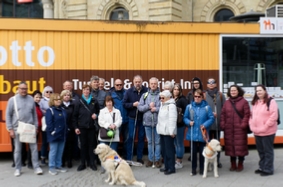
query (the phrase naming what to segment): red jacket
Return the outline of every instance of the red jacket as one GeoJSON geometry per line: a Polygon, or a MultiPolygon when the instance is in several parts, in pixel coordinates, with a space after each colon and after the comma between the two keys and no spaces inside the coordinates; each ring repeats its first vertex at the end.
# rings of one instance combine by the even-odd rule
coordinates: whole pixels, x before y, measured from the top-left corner
{"type": "Polygon", "coordinates": [[[41,110],[40,111],[40,107],[36,102],[35,106],[36,104],[36,110],[38,122],[38,130],[41,130],[42,124],[42,120],[41,122],[43,115],[43,114],[41,110]]]}
{"type": "Polygon", "coordinates": [[[222,107],[220,126],[222,130],[223,128],[224,133],[225,155],[230,156],[236,157],[237,156],[243,156],[248,155],[247,131],[249,118],[250,116],[250,108],[248,102],[242,97],[238,97],[236,98],[229,98],[224,104],[223,109],[222,107]],[[241,119],[237,113],[235,111],[232,105],[231,101],[235,103],[234,104],[237,110],[241,115],[243,118],[241,119]]]}

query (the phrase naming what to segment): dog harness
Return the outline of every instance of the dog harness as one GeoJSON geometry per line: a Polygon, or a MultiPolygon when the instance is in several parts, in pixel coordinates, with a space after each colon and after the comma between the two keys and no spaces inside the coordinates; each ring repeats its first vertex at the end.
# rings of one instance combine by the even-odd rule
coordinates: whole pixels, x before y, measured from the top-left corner
{"type": "Polygon", "coordinates": [[[122,158],[118,155],[113,156],[115,155],[110,155],[112,156],[108,156],[107,159],[109,160],[113,160],[114,161],[115,169],[116,170],[117,169],[119,165],[122,160],[122,158]]]}
{"type": "Polygon", "coordinates": [[[212,153],[213,154],[208,154],[205,152],[205,148],[203,151],[203,156],[206,158],[210,158],[210,159],[214,158],[217,154],[217,152],[214,152],[210,145],[208,143],[206,146],[212,153]]]}

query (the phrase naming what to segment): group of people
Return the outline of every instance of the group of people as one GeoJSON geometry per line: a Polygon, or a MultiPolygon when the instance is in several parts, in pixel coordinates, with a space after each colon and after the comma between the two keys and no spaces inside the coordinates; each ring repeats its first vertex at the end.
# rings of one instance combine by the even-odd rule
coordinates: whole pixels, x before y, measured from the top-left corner
{"type": "MultiPolygon", "coordinates": [[[[42,139],[40,162],[38,160],[37,144],[29,144],[29,165],[38,175],[43,173],[40,167],[46,165],[47,154],[49,145],[48,163],[50,175],[55,175],[59,172],[66,172],[65,166],[72,168],[72,161],[76,153],[80,153],[80,164],[76,171],[81,171],[88,167],[95,171],[99,162],[93,151],[99,142],[107,144],[117,152],[119,143],[123,139],[122,157],[127,160],[133,160],[133,154],[136,132],[138,141],[136,147],[137,161],[143,164],[144,138],[147,138],[148,159],[145,167],[158,167],[166,176],[183,167],[184,145],[184,135],[191,145],[191,175],[197,175],[197,158],[199,158],[199,173],[203,174],[204,165],[203,148],[210,139],[220,139],[220,131],[224,131],[225,155],[230,156],[231,164],[230,171],[242,171],[244,167],[243,163],[246,155],[248,155],[247,132],[249,127],[255,136],[257,149],[260,157],[259,168],[254,172],[263,176],[272,175],[274,171],[273,165],[274,159],[273,144],[277,128],[278,108],[274,99],[270,99],[264,85],[255,86],[255,94],[252,101],[252,110],[244,97],[244,92],[242,88],[234,84],[228,89],[227,98],[218,90],[216,80],[212,78],[207,79],[207,90],[203,90],[203,85],[200,79],[196,77],[192,79],[192,89],[185,98],[180,84],[173,84],[169,81],[165,82],[163,91],[158,86],[158,79],[154,77],[150,78],[148,88],[142,85],[143,81],[139,74],[133,77],[133,85],[129,90],[124,90],[122,80],[116,79],[113,87],[108,91],[104,90],[104,79],[97,76],[92,76],[89,84],[82,85],[82,95],[75,94],[71,81],[63,82],[63,92],[54,94],[52,87],[46,86],[42,93],[37,90],[32,94],[33,98],[27,94],[27,83],[21,82],[18,87],[18,93],[9,99],[6,112],[6,122],[14,147],[15,176],[20,176],[22,164],[21,160],[22,150],[25,149],[25,144],[21,143],[17,131],[19,121],[34,124],[42,139]],[[102,137],[102,127],[113,132],[111,139],[102,137]],[[178,111],[182,111],[183,119],[177,120],[179,116],[178,111]],[[15,100],[17,104],[18,118],[15,113],[15,100]],[[207,135],[203,135],[203,129],[206,129],[207,135]],[[188,129],[185,136],[186,126],[188,129]]],[[[219,152],[217,156],[218,163],[217,167],[222,168],[219,152]]]]}

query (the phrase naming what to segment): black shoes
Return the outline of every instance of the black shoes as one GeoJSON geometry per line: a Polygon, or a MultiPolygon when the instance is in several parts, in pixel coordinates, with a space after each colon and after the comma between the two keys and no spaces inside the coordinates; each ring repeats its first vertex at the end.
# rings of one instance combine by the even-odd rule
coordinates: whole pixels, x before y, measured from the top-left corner
{"type": "Polygon", "coordinates": [[[217,166],[218,168],[222,168],[222,164],[220,163],[218,163],[217,166]]]}
{"type": "Polygon", "coordinates": [[[257,169],[256,171],[255,169],[255,174],[261,174],[263,171],[259,169],[257,169]]]}
{"type": "Polygon", "coordinates": [[[164,172],[165,175],[169,175],[175,173],[175,171],[169,170],[165,171],[164,172]]]}
{"type": "Polygon", "coordinates": [[[269,173],[262,171],[260,175],[262,176],[266,176],[273,175],[273,173],[269,173]]]}
{"type": "Polygon", "coordinates": [[[72,168],[72,161],[68,161],[67,166],[68,168],[72,168]]]}
{"type": "Polygon", "coordinates": [[[144,164],[144,161],[141,159],[137,159],[137,163],[138,162],[142,164],[144,164]]]}
{"type": "Polygon", "coordinates": [[[92,164],[91,163],[90,167],[93,171],[97,171],[97,169],[96,165],[92,164]]]}
{"type": "Polygon", "coordinates": [[[167,172],[168,170],[164,168],[162,168],[161,167],[160,172],[167,172]]]}
{"type": "Polygon", "coordinates": [[[189,174],[192,176],[196,175],[196,171],[194,170],[189,174]]]}
{"type": "Polygon", "coordinates": [[[199,171],[199,174],[202,175],[203,175],[203,171],[199,171]]]}
{"type": "Polygon", "coordinates": [[[86,166],[81,164],[80,166],[79,164],[79,168],[78,166],[77,171],[81,171],[87,168],[86,167],[86,166]]]}

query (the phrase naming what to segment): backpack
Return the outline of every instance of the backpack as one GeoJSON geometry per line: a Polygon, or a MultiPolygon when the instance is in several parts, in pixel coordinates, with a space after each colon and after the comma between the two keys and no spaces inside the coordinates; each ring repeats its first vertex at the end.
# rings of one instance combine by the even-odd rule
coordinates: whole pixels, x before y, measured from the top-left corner
{"type": "MultiPolygon", "coordinates": [[[[273,98],[271,97],[270,97],[267,102],[266,105],[267,103],[267,111],[269,111],[270,103],[273,98]]],[[[280,111],[278,107],[278,117],[277,121],[278,125],[281,123],[280,118],[280,111]]]]}
{"type": "MultiPolygon", "coordinates": [[[[174,104],[176,107],[177,115],[177,123],[182,123],[183,119],[183,117],[182,108],[178,107],[177,108],[176,104],[174,104]]],[[[169,104],[167,108],[169,111],[169,104]]]]}

